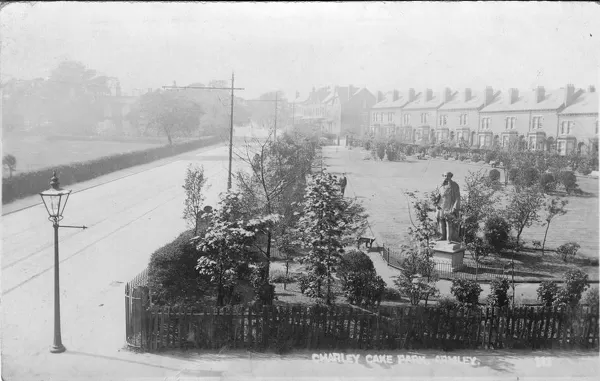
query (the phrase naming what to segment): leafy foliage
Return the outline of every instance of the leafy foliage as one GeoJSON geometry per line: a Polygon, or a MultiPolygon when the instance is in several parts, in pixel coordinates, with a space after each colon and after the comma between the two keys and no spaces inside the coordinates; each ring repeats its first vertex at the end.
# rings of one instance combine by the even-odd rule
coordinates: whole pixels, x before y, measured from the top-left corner
{"type": "Polygon", "coordinates": [[[575,174],[571,171],[560,171],[558,177],[558,182],[564,187],[565,191],[569,194],[578,189],[577,179],[575,174]]]}
{"type": "Polygon", "coordinates": [[[12,177],[13,172],[16,171],[16,167],[17,161],[15,157],[12,155],[8,154],[3,156],[3,160],[2,162],[3,166],[7,168],[9,172],[10,177],[12,177]]]}
{"type": "Polygon", "coordinates": [[[451,288],[451,292],[456,298],[459,303],[466,305],[478,305],[479,296],[482,291],[481,286],[476,281],[469,279],[453,279],[451,288]]]}
{"type": "Polygon", "coordinates": [[[558,291],[558,287],[556,282],[552,281],[544,281],[540,283],[537,289],[537,299],[544,303],[545,306],[553,306],[558,291]]]}
{"type": "Polygon", "coordinates": [[[502,216],[495,214],[488,218],[485,223],[484,232],[484,236],[487,243],[492,246],[494,250],[498,253],[504,249],[507,245],[509,237],[510,231],[510,225],[502,216]]]}
{"type": "Polygon", "coordinates": [[[190,225],[194,227],[194,234],[198,234],[198,222],[202,209],[202,205],[204,200],[203,189],[207,180],[204,176],[204,169],[202,166],[198,167],[191,164],[187,167],[185,181],[183,187],[185,194],[183,217],[188,223],[190,225]]]}
{"type": "Polygon", "coordinates": [[[556,252],[560,255],[563,260],[563,261],[567,262],[568,258],[571,257],[571,258],[575,256],[580,248],[579,244],[571,241],[559,246],[556,250],[556,252]]]}
{"type": "Polygon", "coordinates": [[[599,307],[600,302],[599,297],[599,291],[597,286],[589,288],[586,293],[584,295],[581,302],[584,304],[596,309],[600,308],[599,307]]]}
{"type": "Polygon", "coordinates": [[[344,237],[355,234],[366,228],[366,220],[363,215],[351,213],[357,201],[342,197],[337,177],[327,173],[323,172],[310,176],[302,205],[304,213],[298,221],[296,231],[298,244],[309,250],[307,254],[300,258],[300,262],[308,265],[308,273],[312,277],[306,289],[306,294],[314,298],[323,299],[328,305],[333,302],[332,284],[334,280],[333,277],[344,251],[344,237]]]}
{"type": "Polygon", "coordinates": [[[581,299],[583,293],[589,286],[589,275],[578,269],[568,269],[563,276],[565,282],[563,286],[558,290],[554,304],[561,306],[570,306],[572,307],[577,305],[581,299]]]}
{"type": "Polygon", "coordinates": [[[496,182],[499,181],[501,175],[499,170],[495,169],[491,169],[489,173],[489,178],[492,182],[496,182]]]}
{"type": "Polygon", "coordinates": [[[453,310],[458,309],[459,305],[456,299],[453,297],[449,295],[445,295],[441,297],[438,300],[437,304],[439,308],[446,310],[453,310]]]}
{"type": "Polygon", "coordinates": [[[490,285],[490,293],[488,296],[488,304],[492,306],[502,307],[507,306],[509,302],[508,294],[507,293],[510,286],[508,279],[494,279],[490,285]]]}
{"type": "Polygon", "coordinates": [[[462,228],[463,240],[467,245],[474,242],[481,228],[481,224],[488,216],[493,214],[493,208],[498,199],[493,183],[487,175],[481,170],[477,172],[469,172],[465,178],[465,185],[461,193],[460,224],[462,228]]]}
{"type": "Polygon", "coordinates": [[[543,191],[547,193],[555,190],[556,188],[556,182],[554,176],[550,173],[543,173],[540,177],[540,184],[543,190],[543,191]]]}
{"type": "MultiPolygon", "coordinates": [[[[546,228],[543,241],[541,246],[542,252],[544,252],[546,240],[549,228],[551,223],[554,218],[560,216],[564,215],[568,212],[565,208],[568,202],[557,197],[546,201],[544,205],[544,209],[545,215],[544,220],[546,221],[542,224],[546,226],[546,228]]],[[[562,259],[566,260],[566,257],[562,259]]]]}
{"type": "Polygon", "coordinates": [[[172,242],[155,251],[151,256],[148,269],[148,282],[153,303],[161,305],[193,302],[210,293],[211,287],[210,279],[196,271],[195,267],[199,257],[203,254],[191,241],[195,234],[191,231],[185,231],[172,242]]]}

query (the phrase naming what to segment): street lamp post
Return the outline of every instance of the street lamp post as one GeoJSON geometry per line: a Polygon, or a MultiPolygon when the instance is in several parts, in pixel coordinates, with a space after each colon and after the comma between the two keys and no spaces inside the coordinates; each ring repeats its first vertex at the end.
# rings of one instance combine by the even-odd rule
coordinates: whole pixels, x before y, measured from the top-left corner
{"type": "Polygon", "coordinates": [[[60,312],[60,299],[59,276],[59,256],[58,233],[59,227],[77,228],[84,229],[88,227],[82,226],[68,226],[59,224],[63,217],[62,215],[72,190],[65,190],[60,188],[58,178],[55,171],[50,182],[50,189],[40,193],[43,202],[49,215],[48,219],[53,223],[54,233],[54,260],[55,264],[54,269],[54,339],[53,344],[50,348],[50,352],[55,353],[63,353],[66,349],[62,343],[61,335],[60,312]]]}

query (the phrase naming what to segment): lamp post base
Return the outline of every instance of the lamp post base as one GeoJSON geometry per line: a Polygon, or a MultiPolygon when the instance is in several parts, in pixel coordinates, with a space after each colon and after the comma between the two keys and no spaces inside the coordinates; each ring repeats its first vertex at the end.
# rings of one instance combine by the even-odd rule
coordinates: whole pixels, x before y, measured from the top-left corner
{"type": "Polygon", "coordinates": [[[53,353],[61,353],[66,351],[66,349],[61,343],[59,346],[53,345],[50,348],[50,352],[53,353]]]}

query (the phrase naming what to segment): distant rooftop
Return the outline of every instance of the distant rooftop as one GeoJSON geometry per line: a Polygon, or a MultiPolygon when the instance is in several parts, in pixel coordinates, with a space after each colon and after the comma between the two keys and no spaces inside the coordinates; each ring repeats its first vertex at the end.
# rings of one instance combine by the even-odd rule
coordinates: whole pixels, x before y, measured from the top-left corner
{"type": "Polygon", "coordinates": [[[417,95],[417,97],[414,101],[407,104],[404,108],[405,110],[426,109],[437,109],[443,103],[443,99],[442,95],[438,92],[432,92],[432,97],[429,101],[425,101],[425,97],[423,91],[417,95]]]}
{"type": "Polygon", "coordinates": [[[483,93],[479,92],[472,92],[469,100],[465,101],[465,95],[464,90],[453,93],[450,101],[442,105],[438,110],[444,110],[448,111],[450,110],[471,109],[475,109],[479,108],[483,106],[485,101],[483,93]]]}
{"type": "Polygon", "coordinates": [[[563,110],[560,114],[599,114],[599,99],[597,91],[591,92],[588,91],[583,93],[574,100],[573,104],[563,110]]]}
{"type": "Polygon", "coordinates": [[[565,88],[559,88],[561,89],[545,90],[544,98],[539,103],[537,100],[537,94],[535,89],[526,91],[520,90],[518,92],[518,97],[514,103],[510,104],[510,91],[503,91],[495,101],[481,110],[481,112],[522,111],[556,110],[561,107],[565,102],[565,88]]]}

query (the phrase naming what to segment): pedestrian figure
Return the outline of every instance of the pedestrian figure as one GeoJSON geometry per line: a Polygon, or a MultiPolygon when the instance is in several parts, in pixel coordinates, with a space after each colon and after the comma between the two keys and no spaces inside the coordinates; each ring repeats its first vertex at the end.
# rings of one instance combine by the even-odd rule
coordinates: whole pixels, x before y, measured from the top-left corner
{"type": "Polygon", "coordinates": [[[340,184],[342,196],[344,196],[346,185],[347,187],[347,178],[345,176],[345,172],[340,180],[340,184]]]}

